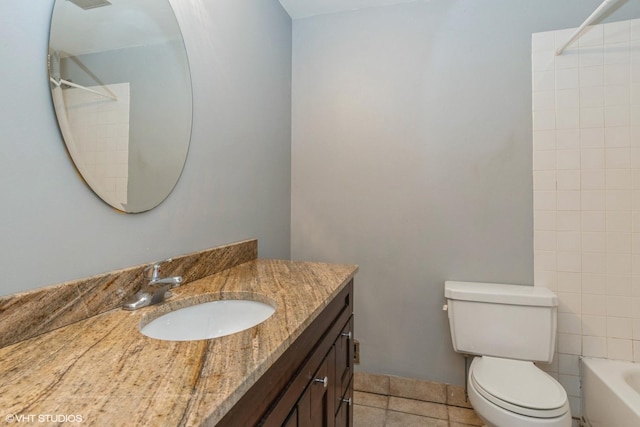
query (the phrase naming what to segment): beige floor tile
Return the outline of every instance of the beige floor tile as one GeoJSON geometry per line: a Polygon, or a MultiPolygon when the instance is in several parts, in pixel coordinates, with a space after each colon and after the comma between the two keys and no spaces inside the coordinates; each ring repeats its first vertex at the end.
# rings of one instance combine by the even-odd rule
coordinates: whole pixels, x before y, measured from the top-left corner
{"type": "Polygon", "coordinates": [[[386,410],[381,408],[377,408],[359,405],[354,405],[353,408],[354,412],[353,419],[353,423],[354,427],[384,427],[386,418],[386,410]]]}
{"type": "Polygon", "coordinates": [[[447,405],[430,402],[426,402],[418,400],[408,399],[391,396],[390,395],[388,409],[393,411],[406,413],[439,419],[447,420],[448,417],[447,405]]]}
{"type": "Polygon", "coordinates": [[[445,420],[441,420],[410,414],[403,413],[401,412],[387,411],[387,417],[385,427],[448,427],[448,422],[445,420]]]}
{"type": "Polygon", "coordinates": [[[475,426],[481,426],[484,424],[480,418],[477,415],[473,409],[463,408],[452,406],[448,406],[448,413],[450,421],[475,426]]]}
{"type": "Polygon", "coordinates": [[[372,374],[361,372],[354,372],[354,390],[385,395],[389,395],[389,376],[372,374]]]}
{"type": "Polygon", "coordinates": [[[465,390],[464,386],[451,385],[449,383],[447,386],[447,405],[458,406],[462,407],[471,408],[471,404],[465,397],[465,390]]]}
{"type": "Polygon", "coordinates": [[[362,392],[358,391],[354,391],[354,399],[353,397],[354,404],[373,407],[387,409],[389,401],[389,396],[371,393],[362,392]]]}
{"type": "Polygon", "coordinates": [[[389,386],[390,391],[389,394],[395,396],[432,402],[441,403],[446,403],[447,397],[446,384],[414,379],[404,378],[391,376],[389,386]]]}

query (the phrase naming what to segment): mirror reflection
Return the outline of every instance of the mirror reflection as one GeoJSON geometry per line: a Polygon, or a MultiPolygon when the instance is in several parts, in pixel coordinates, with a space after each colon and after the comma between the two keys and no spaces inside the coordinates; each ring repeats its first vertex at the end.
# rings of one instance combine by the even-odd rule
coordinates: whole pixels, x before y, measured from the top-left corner
{"type": "Polygon", "coordinates": [[[147,211],[161,203],[171,192],[180,176],[185,162],[191,133],[192,111],[191,83],[186,52],[178,23],[168,0],[56,0],[52,16],[48,59],[50,84],[55,112],[68,152],[81,176],[100,198],[116,209],[131,213],[147,211]]]}

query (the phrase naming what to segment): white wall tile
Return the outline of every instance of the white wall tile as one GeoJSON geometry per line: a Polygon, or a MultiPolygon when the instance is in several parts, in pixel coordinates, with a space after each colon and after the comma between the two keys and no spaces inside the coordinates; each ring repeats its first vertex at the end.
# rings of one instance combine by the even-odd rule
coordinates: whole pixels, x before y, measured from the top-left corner
{"type": "Polygon", "coordinates": [[[581,293],[581,273],[571,272],[561,272],[559,271],[557,275],[557,290],[560,292],[581,293]]]}
{"type": "Polygon", "coordinates": [[[629,19],[624,21],[614,22],[603,26],[604,38],[604,45],[614,44],[618,44],[630,41],[630,32],[631,28],[629,19]]]}
{"type": "Polygon", "coordinates": [[[580,232],[576,231],[556,231],[557,250],[567,252],[579,252],[581,249],[581,239],[580,232]]]}
{"type": "Polygon", "coordinates": [[[605,127],[614,126],[629,126],[631,122],[630,113],[630,107],[627,103],[627,105],[609,105],[605,106],[604,119],[604,123],[605,127]]]}
{"type": "MultiPolygon", "coordinates": [[[[534,191],[534,210],[543,210],[556,211],[556,191],[534,191]]],[[[557,227],[557,221],[556,224],[557,227]]]]}
{"type": "Polygon", "coordinates": [[[544,91],[555,91],[555,70],[550,70],[548,71],[533,71],[533,92],[544,91]]]}
{"type": "Polygon", "coordinates": [[[632,324],[630,318],[623,318],[607,316],[607,337],[611,338],[615,338],[632,339],[632,324]]]}
{"type": "Polygon", "coordinates": [[[568,252],[558,251],[557,256],[557,268],[558,272],[574,272],[581,273],[581,256],[580,252],[568,252]]]}
{"type": "Polygon", "coordinates": [[[558,333],[558,352],[562,354],[576,355],[580,355],[582,350],[582,339],[581,335],[577,334],[572,334],[558,333]]]}
{"type": "Polygon", "coordinates": [[[539,92],[534,92],[532,100],[533,100],[533,111],[547,110],[551,110],[556,108],[555,99],[555,91],[541,91],[539,92]]]}
{"type": "Polygon", "coordinates": [[[579,130],[580,138],[580,148],[593,148],[604,147],[604,136],[605,134],[603,126],[599,128],[588,128],[579,130]]]}
{"type": "MultiPolygon", "coordinates": [[[[605,123],[604,116],[605,112],[603,107],[588,107],[582,108],[581,106],[580,113],[580,128],[599,128],[603,127],[605,123]]],[[[541,117],[540,126],[546,125],[546,122],[541,120],[549,120],[548,117],[541,117]]],[[[535,120],[535,114],[534,117],[535,120]]]]}
{"type": "Polygon", "coordinates": [[[539,51],[533,52],[531,57],[532,61],[532,67],[534,71],[550,71],[555,69],[555,55],[553,50],[549,51],[539,51]]]}
{"type": "MultiPolygon", "coordinates": [[[[580,315],[573,313],[558,313],[558,332],[562,333],[577,334],[582,334],[582,324],[581,320],[580,315]]],[[[629,333],[631,330],[630,319],[626,319],[629,320],[629,333]]],[[[631,337],[630,333],[628,338],[632,338],[631,337]]],[[[627,338],[626,336],[621,338],[627,338]]]]}
{"type": "Polygon", "coordinates": [[[580,112],[579,108],[564,108],[556,107],[556,114],[555,129],[578,129],[580,120],[580,112]]]}
{"type": "MultiPolygon", "coordinates": [[[[631,298],[632,294],[632,278],[629,276],[616,274],[614,275],[606,275],[606,291],[607,295],[616,296],[622,296],[631,298]]],[[[633,298],[632,303],[633,305],[633,298]]]]}
{"type": "Polygon", "coordinates": [[[639,105],[640,103],[640,84],[636,83],[630,85],[630,101],[631,105],[639,105]]]}
{"type": "Polygon", "coordinates": [[[581,246],[581,250],[585,252],[605,252],[607,249],[606,232],[582,232],[581,246]]]}
{"type": "Polygon", "coordinates": [[[580,58],[580,62],[581,70],[595,66],[602,66],[604,63],[604,49],[601,47],[594,47],[589,49],[581,49],[579,54],[580,58]]]}
{"type": "Polygon", "coordinates": [[[577,127],[572,129],[556,129],[556,148],[560,150],[565,149],[576,149],[580,148],[580,132],[577,127]]]}
{"type": "Polygon", "coordinates": [[[629,297],[621,296],[615,296],[607,295],[606,300],[606,308],[607,316],[617,317],[621,317],[632,318],[632,302],[629,297]]]}
{"type": "Polygon", "coordinates": [[[582,289],[583,294],[595,294],[606,295],[606,275],[602,274],[582,273],[581,277],[582,289]]]}
{"type": "Polygon", "coordinates": [[[555,31],[549,31],[545,32],[536,33],[532,34],[532,52],[549,51],[554,52],[556,48],[555,45],[555,31]]]}
{"type": "Polygon", "coordinates": [[[534,230],[556,230],[556,214],[555,210],[545,211],[534,210],[534,230]]]}
{"type": "Polygon", "coordinates": [[[558,309],[558,313],[569,313],[580,314],[582,311],[582,305],[581,294],[579,293],[562,292],[558,291],[557,294],[559,302],[558,309]]]}
{"type": "Polygon", "coordinates": [[[557,255],[555,251],[543,250],[534,250],[534,269],[542,271],[557,271],[557,255]]]}
{"type": "MultiPolygon", "coordinates": [[[[556,151],[552,150],[546,150],[542,151],[533,151],[533,167],[535,171],[552,170],[556,170],[556,151]]],[[[602,166],[604,166],[604,152],[602,149],[602,166]]]]}
{"type": "Polygon", "coordinates": [[[611,232],[607,231],[606,236],[606,251],[610,253],[626,253],[631,254],[632,246],[632,240],[629,232],[611,232]]]}
{"type": "Polygon", "coordinates": [[[604,190],[606,187],[606,181],[605,179],[606,175],[604,169],[584,169],[580,171],[581,189],[584,190],[604,190]]]}
{"type": "Polygon", "coordinates": [[[545,286],[555,290],[559,298],[558,319],[558,357],[548,369],[556,375],[568,392],[574,413],[579,415],[581,410],[578,355],[640,361],[640,19],[591,26],[575,44],[562,55],[550,58],[552,33],[556,49],[573,33],[571,29],[544,33],[532,37],[534,140],[534,270],[536,286],[545,286]],[[555,153],[554,159],[549,153],[539,154],[543,149],[555,153]]]}
{"type": "Polygon", "coordinates": [[[585,315],[602,316],[606,316],[606,304],[603,304],[603,296],[594,294],[586,294],[582,293],[582,314],[585,315]]]}
{"type": "Polygon", "coordinates": [[[557,211],[579,211],[581,208],[581,192],[578,190],[558,190],[557,193],[557,211]]]}
{"type": "Polygon", "coordinates": [[[608,85],[604,87],[604,106],[614,106],[618,105],[628,107],[630,104],[630,88],[628,84],[624,85],[616,84],[612,83],[608,83],[608,85]]]}
{"type": "MultiPolygon", "coordinates": [[[[558,170],[555,177],[557,185],[557,190],[581,190],[581,175],[580,171],[576,169],[577,170],[558,170]]],[[[631,182],[631,177],[629,173],[629,185],[631,182]]]]}
{"type": "Polygon", "coordinates": [[[577,88],[579,87],[579,68],[569,68],[567,69],[557,69],[555,72],[555,89],[557,90],[577,88]]]}
{"type": "MultiPolygon", "coordinates": [[[[556,96],[555,104],[555,108],[561,109],[568,108],[572,109],[576,109],[580,107],[580,92],[578,88],[568,89],[558,90],[555,92],[556,96]]],[[[540,93],[546,93],[545,91],[540,93]]]]}
{"type": "Polygon", "coordinates": [[[569,375],[579,375],[580,373],[579,365],[580,361],[578,356],[574,355],[562,354],[558,354],[558,371],[562,376],[562,374],[569,375]]]}
{"type": "MultiPolygon", "coordinates": [[[[542,170],[540,171],[534,171],[534,190],[556,190],[556,170],[542,170]]],[[[630,172],[629,174],[629,183],[630,181],[630,172]]]]}
{"type": "Polygon", "coordinates": [[[603,209],[602,211],[585,211],[581,212],[581,222],[583,231],[606,231],[606,215],[603,209]]]}
{"type": "Polygon", "coordinates": [[[558,149],[556,152],[556,169],[562,170],[566,170],[570,169],[575,170],[579,170],[581,162],[581,154],[580,150],[576,149],[558,149]]]}
{"type": "Polygon", "coordinates": [[[560,384],[564,387],[566,391],[569,396],[580,397],[580,377],[577,375],[573,375],[559,374],[559,380],[560,384]]]}
{"type": "MultiPolygon", "coordinates": [[[[581,193],[581,207],[582,211],[604,211],[606,208],[606,190],[582,190],[581,193]]],[[[589,228],[588,231],[600,231],[589,228]]]]}
{"type": "Polygon", "coordinates": [[[562,231],[580,231],[581,227],[581,216],[579,211],[557,211],[556,221],[557,230],[562,231]]]}
{"type": "Polygon", "coordinates": [[[629,41],[625,43],[621,43],[606,45],[606,43],[604,47],[603,58],[605,65],[610,64],[619,64],[630,65],[630,46],[629,41]]]}
{"type": "Polygon", "coordinates": [[[632,339],[607,338],[607,357],[611,359],[624,360],[629,361],[633,361],[632,339]]]}
{"type": "MultiPolygon", "coordinates": [[[[582,67],[580,70],[580,81],[579,85],[581,89],[580,96],[582,97],[583,92],[584,88],[596,86],[601,87],[604,85],[604,66],[602,65],[602,61],[600,61],[600,65],[596,65],[587,67],[582,67]]],[[[602,54],[600,54],[600,58],[602,58],[602,54]]]]}
{"type": "Polygon", "coordinates": [[[606,253],[600,252],[582,252],[582,272],[587,273],[606,274],[606,253]]]}
{"type": "Polygon", "coordinates": [[[590,108],[603,107],[605,104],[605,91],[604,86],[598,85],[592,85],[587,87],[583,87],[580,89],[579,102],[579,108],[590,108]]]}
{"type": "Polygon", "coordinates": [[[606,337],[607,331],[607,316],[598,316],[582,314],[581,318],[582,322],[582,332],[584,336],[606,337]]]}
{"type": "Polygon", "coordinates": [[[631,190],[606,190],[606,208],[608,212],[613,211],[630,211],[632,204],[631,196],[632,192],[631,190]]]}
{"type": "Polygon", "coordinates": [[[633,361],[636,362],[640,362],[640,340],[634,340],[633,343],[633,361]]]}
{"type": "Polygon", "coordinates": [[[583,346],[582,355],[589,357],[607,357],[607,346],[606,337],[588,336],[583,336],[583,346]]]}
{"type": "Polygon", "coordinates": [[[551,150],[555,149],[555,129],[551,129],[549,130],[538,130],[533,132],[533,145],[534,151],[545,150],[551,150]]]}
{"type": "Polygon", "coordinates": [[[556,251],[556,231],[534,231],[534,249],[539,250],[552,251],[556,251]]]}
{"type": "MultiPolygon", "coordinates": [[[[602,46],[604,43],[604,29],[602,25],[596,25],[585,28],[585,31],[579,40],[579,47],[587,47],[602,46]]],[[[590,49],[585,49],[583,50],[587,51],[590,49]]]]}
{"type": "MultiPolygon", "coordinates": [[[[582,169],[605,169],[605,150],[598,148],[584,148],[580,150],[581,159],[580,161],[582,169]]],[[[534,161],[536,155],[534,152],[534,161]]]]}

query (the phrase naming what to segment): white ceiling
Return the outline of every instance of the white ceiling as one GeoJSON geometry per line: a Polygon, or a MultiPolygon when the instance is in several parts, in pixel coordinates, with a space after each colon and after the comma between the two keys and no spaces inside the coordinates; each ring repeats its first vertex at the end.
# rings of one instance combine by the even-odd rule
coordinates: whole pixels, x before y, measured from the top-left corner
{"type": "Polygon", "coordinates": [[[410,3],[418,0],[280,0],[280,2],[293,20],[294,19],[309,17],[315,15],[325,14],[371,7],[386,6],[401,3],[410,3]]]}

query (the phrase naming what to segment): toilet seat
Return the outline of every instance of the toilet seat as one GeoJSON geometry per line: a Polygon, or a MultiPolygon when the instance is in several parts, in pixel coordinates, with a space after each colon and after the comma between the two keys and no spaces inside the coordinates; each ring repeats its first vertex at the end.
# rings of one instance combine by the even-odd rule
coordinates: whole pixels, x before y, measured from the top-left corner
{"type": "Polygon", "coordinates": [[[557,381],[530,362],[484,356],[475,358],[472,363],[469,374],[469,378],[480,395],[494,404],[506,410],[525,416],[539,418],[551,418],[558,417],[567,412],[567,396],[565,390],[557,381]]]}

